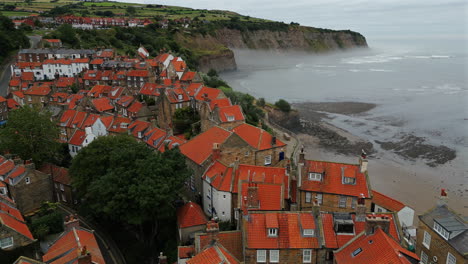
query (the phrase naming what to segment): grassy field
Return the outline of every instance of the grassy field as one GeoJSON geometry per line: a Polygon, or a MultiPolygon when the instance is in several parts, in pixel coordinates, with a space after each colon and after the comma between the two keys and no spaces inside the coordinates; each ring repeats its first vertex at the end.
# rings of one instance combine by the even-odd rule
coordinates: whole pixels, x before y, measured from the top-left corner
{"type": "Polygon", "coordinates": [[[200,10],[182,7],[172,6],[165,6],[154,4],[150,5],[144,4],[125,3],[117,2],[85,2],[70,0],[59,0],[55,2],[50,0],[34,0],[29,4],[24,2],[24,0],[0,0],[0,11],[4,5],[16,5],[16,11],[1,11],[5,16],[24,16],[48,11],[58,6],[62,6],[72,4],[78,4],[70,9],[73,14],[79,16],[83,15],[88,16],[99,16],[94,13],[98,12],[111,11],[117,16],[126,15],[126,8],[130,6],[136,7],[136,18],[153,18],[159,16],[168,19],[176,19],[188,17],[192,19],[197,17],[201,20],[213,21],[214,20],[227,20],[233,17],[238,17],[242,20],[257,21],[268,21],[262,19],[246,17],[233,12],[214,10],[200,10]]]}

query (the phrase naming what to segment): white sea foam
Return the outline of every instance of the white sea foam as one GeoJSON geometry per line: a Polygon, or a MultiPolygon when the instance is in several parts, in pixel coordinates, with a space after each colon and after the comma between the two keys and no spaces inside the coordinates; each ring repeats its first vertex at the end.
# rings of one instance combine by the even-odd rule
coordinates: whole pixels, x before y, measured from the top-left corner
{"type": "Polygon", "coordinates": [[[381,63],[385,63],[398,60],[402,60],[403,58],[404,57],[390,55],[384,54],[380,54],[378,55],[368,56],[358,57],[354,57],[342,59],[341,63],[348,64],[362,64],[381,63]]]}
{"type": "Polygon", "coordinates": [[[370,70],[369,68],[369,71],[376,72],[393,72],[393,70],[381,69],[375,69],[371,68],[370,70]]]}
{"type": "Polygon", "coordinates": [[[361,72],[364,70],[354,69],[350,69],[347,71],[354,72],[361,72]]]}

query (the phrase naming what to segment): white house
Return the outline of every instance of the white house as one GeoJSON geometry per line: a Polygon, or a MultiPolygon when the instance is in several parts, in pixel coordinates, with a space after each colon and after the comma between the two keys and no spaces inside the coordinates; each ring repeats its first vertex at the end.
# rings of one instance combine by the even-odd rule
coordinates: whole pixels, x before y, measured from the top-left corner
{"type": "Polygon", "coordinates": [[[414,222],[414,209],[406,205],[401,202],[383,194],[377,191],[373,190],[372,205],[372,209],[371,207],[372,212],[396,212],[399,219],[400,224],[403,228],[408,227],[412,227],[414,222]]]}
{"type": "Polygon", "coordinates": [[[50,59],[43,62],[43,74],[49,79],[55,79],[55,75],[58,74],[59,76],[72,77],[76,76],[84,70],[89,68],[89,59],[85,58],[81,58],[77,59],[72,59],[74,60],[66,59],[57,59],[59,60],[50,59]]]}
{"type": "Polygon", "coordinates": [[[108,132],[106,126],[102,121],[101,118],[98,118],[91,127],[92,133],[93,134],[98,137],[100,136],[104,136],[108,135],[108,132]]]}
{"type": "Polygon", "coordinates": [[[87,127],[86,126],[85,131],[77,129],[73,135],[69,142],[69,150],[70,154],[72,157],[76,156],[79,151],[84,147],[85,147],[90,144],[93,140],[97,138],[92,132],[92,131],[91,127],[87,127]]]}
{"type": "Polygon", "coordinates": [[[231,203],[232,199],[231,188],[232,176],[233,168],[224,165],[218,161],[217,161],[209,167],[203,176],[203,209],[206,214],[211,217],[218,217],[222,221],[231,221],[231,214],[232,208],[231,203]]]}

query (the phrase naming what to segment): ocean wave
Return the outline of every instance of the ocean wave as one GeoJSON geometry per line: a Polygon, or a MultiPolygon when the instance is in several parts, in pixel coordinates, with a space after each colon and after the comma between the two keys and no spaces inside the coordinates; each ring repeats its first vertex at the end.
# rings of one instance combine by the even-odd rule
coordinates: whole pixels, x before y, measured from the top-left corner
{"type": "Polygon", "coordinates": [[[338,66],[332,65],[315,65],[312,67],[323,68],[335,68],[338,66]]]}
{"type": "Polygon", "coordinates": [[[451,58],[451,56],[447,55],[406,55],[405,58],[416,59],[440,59],[451,58]]]}
{"type": "Polygon", "coordinates": [[[381,63],[385,63],[393,61],[405,59],[403,57],[390,55],[384,54],[380,54],[378,55],[359,57],[354,57],[342,59],[341,63],[348,64],[362,64],[381,63]]]}
{"type": "Polygon", "coordinates": [[[370,70],[369,68],[369,71],[376,72],[393,72],[393,70],[381,69],[375,69],[371,68],[370,70]]]}
{"type": "Polygon", "coordinates": [[[350,69],[347,71],[354,72],[363,72],[363,70],[357,69],[350,69]]]}

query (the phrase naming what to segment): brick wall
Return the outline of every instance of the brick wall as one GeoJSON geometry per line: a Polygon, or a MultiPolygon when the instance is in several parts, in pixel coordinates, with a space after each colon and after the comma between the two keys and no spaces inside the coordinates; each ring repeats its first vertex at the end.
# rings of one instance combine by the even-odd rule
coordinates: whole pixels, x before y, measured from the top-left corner
{"type": "Polygon", "coordinates": [[[467,263],[467,258],[463,258],[463,256],[459,253],[443,238],[430,227],[427,226],[423,221],[419,221],[419,225],[417,230],[416,249],[416,254],[421,258],[421,251],[424,251],[428,256],[429,262],[433,261],[433,257],[436,256],[438,260],[437,263],[446,263],[447,259],[448,252],[449,252],[456,257],[457,261],[456,263],[467,263]],[[424,239],[424,232],[426,231],[431,235],[431,239],[429,249],[424,245],[422,243],[424,239]]]}
{"type": "MultiPolygon", "coordinates": [[[[319,207],[321,211],[334,212],[356,212],[357,203],[355,207],[356,208],[352,208],[352,196],[347,196],[346,208],[340,208],[339,205],[340,195],[322,193],[323,200],[323,204],[319,207]]],[[[311,203],[306,203],[306,191],[301,190],[299,193],[300,206],[301,210],[306,211],[313,209],[313,201],[315,200],[316,194],[315,192],[311,192],[312,196],[311,203]]],[[[371,203],[372,205],[371,199],[365,199],[365,205],[367,209],[367,212],[371,212],[371,203]]]]}
{"type": "Polygon", "coordinates": [[[13,247],[11,247],[3,249],[4,250],[11,250],[20,247],[25,246],[30,244],[35,241],[28,238],[13,230],[6,226],[1,226],[0,229],[0,239],[11,237],[13,237],[13,247]]]}

